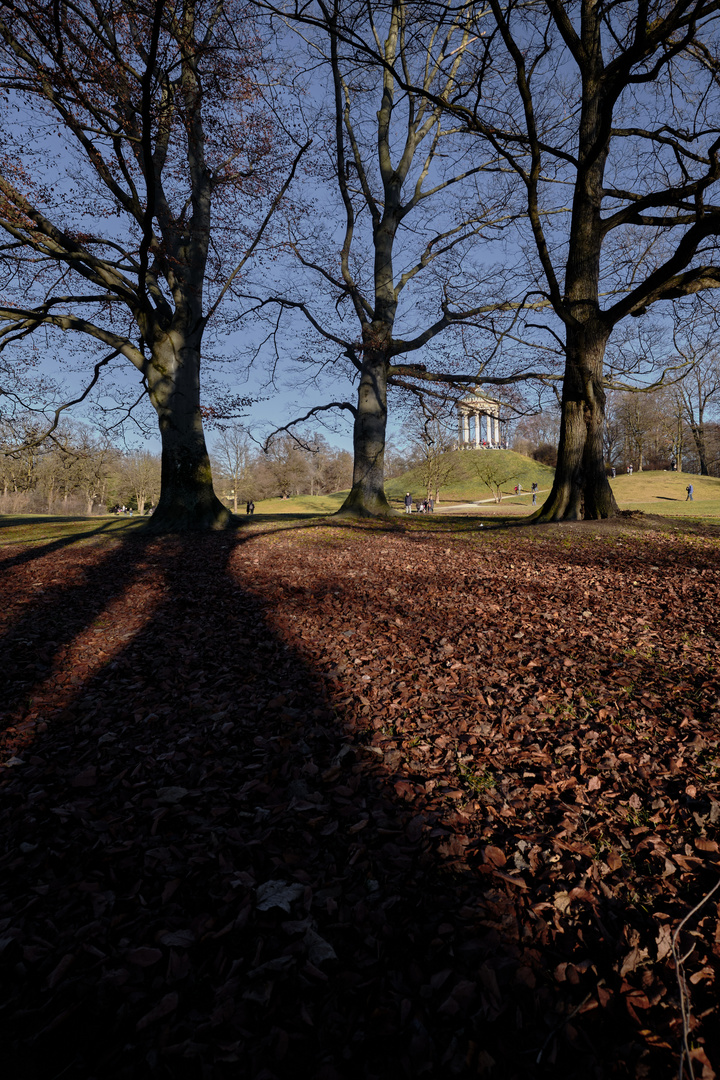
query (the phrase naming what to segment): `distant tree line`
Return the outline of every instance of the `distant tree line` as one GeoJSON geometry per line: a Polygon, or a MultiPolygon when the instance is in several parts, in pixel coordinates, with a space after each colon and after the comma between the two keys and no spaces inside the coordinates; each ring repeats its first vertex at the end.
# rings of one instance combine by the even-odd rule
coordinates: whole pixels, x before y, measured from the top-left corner
{"type": "Polygon", "coordinates": [[[58,428],[51,439],[46,439],[39,445],[33,445],[34,430],[29,425],[24,433],[25,438],[14,453],[11,449],[17,445],[17,427],[0,423],[0,513],[29,513],[82,514],[104,513],[121,505],[143,514],[158,500],[160,491],[160,456],[145,450],[129,450],[118,447],[107,437],[82,424],[69,422],[58,428]]]}
{"type": "MultiPolygon", "coordinates": [[[[12,426],[0,424],[0,513],[103,514],[121,506],[142,514],[156,505],[160,495],[161,455],[145,450],[129,450],[115,445],[110,438],[81,423],[67,423],[56,430],[52,438],[33,446],[33,427],[27,426],[18,444],[17,422],[12,426]]],[[[216,491],[222,502],[236,513],[247,502],[276,497],[324,494],[349,488],[352,481],[352,454],[332,446],[319,432],[307,432],[295,438],[287,434],[274,438],[265,453],[245,427],[239,424],[219,432],[212,457],[216,491]]]]}
{"type": "MultiPolygon", "coordinates": [[[[607,394],[603,432],[603,451],[607,468],[622,472],[632,465],[634,471],[671,469],[708,476],[720,477],[720,362],[712,358],[700,372],[696,367],[677,383],[660,387],[650,392],[612,391],[607,394]]],[[[558,409],[548,409],[519,421],[514,431],[513,449],[543,463],[555,467],[557,460],[557,446],[560,418],[558,409]]]]}
{"type": "Polygon", "coordinates": [[[351,488],[353,460],[349,452],[332,446],[322,434],[316,431],[298,431],[293,435],[283,433],[274,437],[264,449],[252,439],[250,431],[241,424],[224,427],[216,440],[212,456],[216,490],[223,502],[237,513],[249,499],[255,501],[271,498],[304,495],[321,495],[351,488]]]}

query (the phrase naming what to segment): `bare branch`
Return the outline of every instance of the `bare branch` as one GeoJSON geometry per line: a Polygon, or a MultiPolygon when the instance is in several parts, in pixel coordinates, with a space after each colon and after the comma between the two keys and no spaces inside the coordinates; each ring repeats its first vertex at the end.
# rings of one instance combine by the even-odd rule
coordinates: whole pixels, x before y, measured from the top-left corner
{"type": "Polygon", "coordinates": [[[355,406],[348,402],[332,402],[327,404],[315,407],[308,411],[304,416],[294,419],[287,424],[277,428],[268,436],[263,444],[262,448],[265,453],[268,453],[269,444],[276,436],[282,432],[288,432],[291,436],[300,445],[304,445],[295,436],[290,429],[298,424],[305,422],[311,417],[323,412],[337,409],[349,411],[353,416],[357,416],[357,410],[355,406]]]}
{"type": "MultiPolygon", "coordinates": [[[[86,399],[90,392],[99,380],[101,369],[113,359],[119,355],[119,350],[114,350],[95,364],[92,378],[80,396],[64,403],[56,408],[50,425],[47,429],[32,440],[25,440],[22,444],[3,451],[5,456],[10,456],[22,450],[39,446],[57,429],[62,413],[75,405],[79,404],[86,399]]],[[[0,387],[0,397],[4,393],[0,387]]]]}

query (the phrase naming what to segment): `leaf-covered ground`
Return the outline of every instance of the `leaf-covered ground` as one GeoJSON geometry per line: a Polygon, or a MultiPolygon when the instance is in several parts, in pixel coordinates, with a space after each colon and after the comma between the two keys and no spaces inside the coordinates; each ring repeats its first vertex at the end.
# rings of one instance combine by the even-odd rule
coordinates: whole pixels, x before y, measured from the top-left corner
{"type": "MultiPolygon", "coordinates": [[[[0,761],[0,1026],[5,1074],[14,1079],[210,1078],[561,1077],[669,1077],[677,1074],[684,1034],[671,934],[719,880],[720,798],[718,604],[720,597],[720,542],[716,536],[591,527],[452,533],[403,522],[394,528],[344,528],[327,522],[279,532],[258,524],[238,536],[16,545],[1,549],[0,667],[4,715],[0,761]]],[[[678,938],[687,1003],[685,1075],[710,1079],[720,1067],[719,892],[686,922],[678,938]]]]}

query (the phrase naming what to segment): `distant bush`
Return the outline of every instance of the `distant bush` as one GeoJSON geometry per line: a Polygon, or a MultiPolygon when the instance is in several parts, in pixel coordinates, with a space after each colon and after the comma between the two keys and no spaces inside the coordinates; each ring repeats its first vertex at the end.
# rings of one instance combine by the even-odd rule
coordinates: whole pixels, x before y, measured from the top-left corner
{"type": "Polygon", "coordinates": [[[532,454],[532,458],[540,463],[555,469],[557,463],[557,448],[555,444],[548,442],[541,442],[535,449],[532,454]]]}

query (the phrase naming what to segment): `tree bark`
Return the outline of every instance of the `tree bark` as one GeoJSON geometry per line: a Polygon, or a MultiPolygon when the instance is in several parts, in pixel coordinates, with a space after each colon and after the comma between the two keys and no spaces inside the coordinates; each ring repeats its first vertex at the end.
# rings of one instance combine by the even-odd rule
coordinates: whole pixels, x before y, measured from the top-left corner
{"type": "Polygon", "coordinates": [[[200,408],[200,359],[199,342],[186,339],[175,330],[154,345],[147,374],[150,399],[157,413],[162,444],[161,467],[161,497],[148,526],[151,532],[178,532],[225,529],[231,523],[231,514],[214,493],[210,462],[205,441],[200,408]]]}
{"type": "Polygon", "coordinates": [[[568,329],[566,365],[563,389],[561,423],[557,465],[553,485],[548,498],[532,520],[551,521],[608,518],[619,511],[606,474],[602,444],[605,398],[603,387],[603,363],[607,334],[597,326],[585,322],[579,329],[568,329]]]}
{"type": "Polygon", "coordinates": [[[701,476],[709,476],[709,470],[705,437],[705,429],[703,420],[701,418],[699,422],[691,424],[690,429],[692,434],[699,460],[701,476]]]}
{"type": "Polygon", "coordinates": [[[387,418],[387,360],[382,350],[367,349],[363,363],[358,391],[358,401],[353,433],[354,459],[352,489],[338,512],[339,515],[358,517],[386,517],[395,516],[397,512],[389,505],[384,489],[384,459],[387,418]]]}

